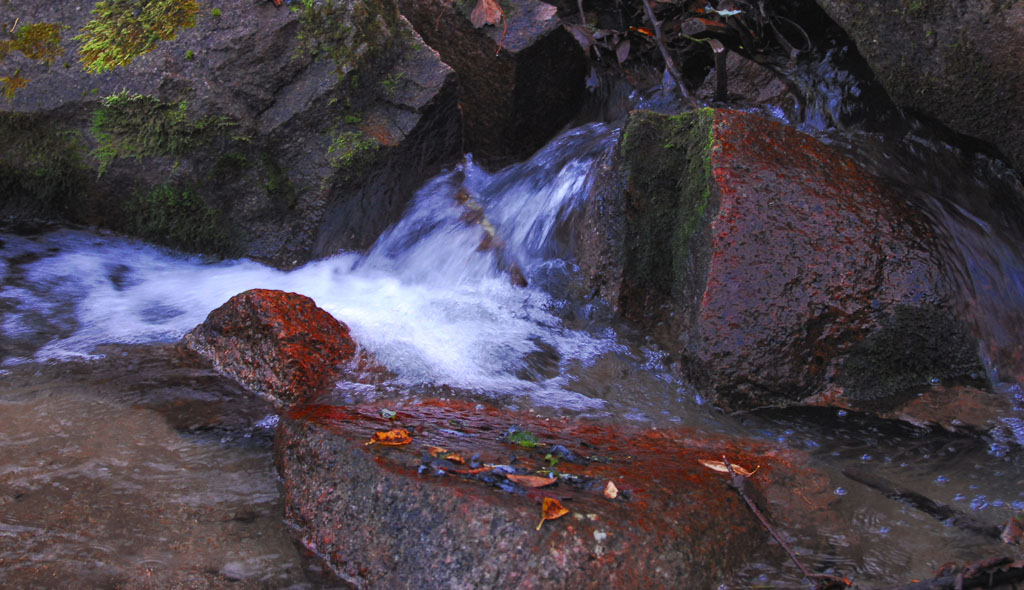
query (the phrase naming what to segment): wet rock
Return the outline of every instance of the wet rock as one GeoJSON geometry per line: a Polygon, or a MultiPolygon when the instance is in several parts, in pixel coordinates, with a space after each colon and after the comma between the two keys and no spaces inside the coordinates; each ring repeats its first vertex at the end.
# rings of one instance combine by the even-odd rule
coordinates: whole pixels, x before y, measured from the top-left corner
{"type": "Polygon", "coordinates": [[[182,340],[184,345],[211,359],[218,370],[236,380],[251,390],[272,400],[279,407],[288,405],[331,387],[341,372],[343,364],[355,357],[356,345],[350,336],[348,327],[317,306],[311,298],[299,294],[268,290],[254,289],[235,296],[222,306],[211,312],[204,323],[199,325],[182,340]]]}
{"type": "MultiPolygon", "coordinates": [[[[787,85],[784,79],[766,67],[735,52],[728,51],[725,58],[727,89],[727,95],[721,99],[726,100],[735,108],[755,109],[765,115],[784,119],[790,122],[798,121],[801,111],[799,100],[787,85]]],[[[715,99],[718,76],[717,69],[713,69],[708,75],[697,93],[698,98],[707,102],[715,99]]]]}
{"type": "Polygon", "coordinates": [[[860,169],[840,151],[784,125],[742,112],[707,109],[674,117],[636,112],[625,129],[620,153],[626,197],[618,206],[625,214],[623,277],[618,303],[622,313],[648,327],[654,337],[679,356],[683,370],[727,409],[797,404],[842,398],[847,405],[872,412],[894,409],[934,380],[978,382],[984,375],[977,356],[978,344],[956,315],[956,291],[947,277],[940,244],[923,216],[877,178],[860,169]]]}
{"type": "Polygon", "coordinates": [[[380,405],[295,407],[281,418],[275,444],[275,458],[286,494],[286,517],[294,524],[303,544],[328,562],[344,578],[360,588],[710,588],[737,571],[741,565],[769,551],[770,559],[785,559],[738,496],[727,487],[727,477],[698,463],[698,459],[719,460],[724,453],[735,464],[758,470],[751,482],[765,496],[780,520],[812,512],[796,492],[814,487],[823,477],[802,467],[800,457],[754,441],[709,436],[693,430],[640,430],[513,413],[462,402],[427,400],[390,406],[393,417],[383,418],[380,405]],[[406,428],[412,441],[399,447],[368,443],[375,432],[406,428]],[[570,513],[539,525],[543,498],[557,498],[570,513]],[[517,483],[509,475],[542,475],[557,470],[557,482],[537,488],[517,483]],[[576,461],[552,461],[558,449],[571,454],[576,461]],[[609,480],[619,492],[605,495],[609,480]]]}
{"type": "Polygon", "coordinates": [[[398,0],[401,10],[423,37],[458,74],[460,108],[463,115],[465,150],[472,153],[478,162],[495,167],[524,159],[545,144],[576,114],[584,95],[584,79],[587,69],[586,58],[576,41],[561,25],[553,6],[534,0],[513,0],[501,3],[505,19],[503,23],[475,28],[469,19],[476,2],[437,0],[398,0]]]}
{"type": "Polygon", "coordinates": [[[1024,171],[1024,81],[1021,76],[1024,60],[1017,49],[1024,41],[1024,3],[974,0],[952,4],[915,1],[890,6],[845,0],[818,0],[818,4],[851,36],[881,83],[896,103],[904,108],[937,120],[959,133],[991,143],[1006,156],[1019,171],[1024,171]]]}
{"type": "MultiPolygon", "coordinates": [[[[16,71],[28,82],[8,101],[0,101],[0,131],[7,140],[0,148],[0,191],[4,216],[40,216],[104,226],[180,249],[254,258],[285,268],[344,249],[365,249],[399,214],[420,183],[462,154],[454,74],[398,14],[394,0],[317,3],[292,10],[265,2],[224,0],[193,12],[195,26],[175,28],[175,35],[122,66],[97,74],[85,71],[78,52],[82,44],[74,39],[96,15],[78,4],[11,1],[4,12],[18,17],[21,24],[52,23],[62,25],[58,46],[63,52],[51,66],[12,50],[0,62],[0,79],[16,71]]],[[[187,13],[188,3],[173,3],[187,13]]]]}

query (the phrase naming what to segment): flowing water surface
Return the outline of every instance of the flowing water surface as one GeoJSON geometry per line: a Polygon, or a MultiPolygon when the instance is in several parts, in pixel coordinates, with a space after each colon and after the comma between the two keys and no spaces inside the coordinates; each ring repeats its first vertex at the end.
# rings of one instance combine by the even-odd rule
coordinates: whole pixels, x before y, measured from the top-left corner
{"type": "MultiPolygon", "coordinates": [[[[4,235],[0,276],[0,420],[0,586],[47,587],[56,579],[67,587],[313,587],[332,586],[295,550],[279,517],[280,501],[269,455],[269,409],[170,345],[233,295],[253,287],[300,292],[349,325],[356,340],[397,375],[386,387],[340,386],[347,396],[458,394],[531,411],[633,421],[661,428],[681,425],[772,440],[807,452],[830,479],[839,521],[787,534],[810,565],[874,583],[928,576],[943,562],[984,558],[999,550],[999,544],[946,525],[843,477],[842,467],[863,466],[995,525],[1024,507],[1024,467],[1019,458],[1024,423],[1012,414],[990,436],[972,437],[866,419],[831,410],[729,417],[714,410],[664,366],[663,355],[641,335],[606,320],[608,310],[568,301],[574,270],[568,251],[574,216],[588,193],[598,160],[613,146],[616,128],[595,123],[566,132],[529,161],[492,174],[468,160],[420,189],[404,218],[366,254],[342,253],[286,273],[246,260],[223,261],[187,256],[111,235],[70,229],[32,235],[4,235]]],[[[998,268],[988,268],[970,248],[958,251],[970,284],[1005,284],[998,272],[1020,280],[1020,257],[997,248],[998,268]]],[[[757,564],[738,574],[734,587],[799,585],[799,574],[787,563],[757,564]]],[[[1024,306],[995,294],[984,301],[1016,318],[1024,306]]],[[[965,217],[948,217],[951,235],[969,235],[955,225],[965,217]]],[[[1005,396],[1023,396],[1012,384],[1003,386],[1005,396]]]]}

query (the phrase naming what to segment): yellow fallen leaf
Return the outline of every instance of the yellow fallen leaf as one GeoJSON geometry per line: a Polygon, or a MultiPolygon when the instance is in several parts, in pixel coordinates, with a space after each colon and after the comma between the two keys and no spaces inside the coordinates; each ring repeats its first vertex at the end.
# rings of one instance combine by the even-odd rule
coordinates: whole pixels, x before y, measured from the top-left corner
{"type": "Polygon", "coordinates": [[[618,496],[619,491],[617,487],[613,482],[609,480],[606,485],[603,491],[604,496],[609,499],[614,499],[618,496]]]}
{"type": "Polygon", "coordinates": [[[569,510],[563,506],[559,500],[549,497],[544,497],[542,504],[542,519],[535,530],[539,531],[541,527],[546,520],[554,520],[569,513],[569,510]]]}
{"type": "Polygon", "coordinates": [[[556,479],[545,477],[528,475],[506,474],[507,479],[524,487],[533,488],[537,488],[546,486],[556,482],[556,479]]]}
{"type": "MultiPolygon", "coordinates": [[[[729,469],[723,461],[704,460],[700,460],[698,462],[707,468],[718,472],[729,473],[729,469]]],[[[752,472],[735,464],[731,464],[734,472],[745,477],[750,477],[758,470],[760,466],[756,467],[752,472]]]]}
{"type": "Polygon", "coordinates": [[[377,444],[387,446],[397,446],[411,443],[412,439],[407,429],[394,429],[392,430],[375,432],[370,439],[365,445],[377,444]]]}

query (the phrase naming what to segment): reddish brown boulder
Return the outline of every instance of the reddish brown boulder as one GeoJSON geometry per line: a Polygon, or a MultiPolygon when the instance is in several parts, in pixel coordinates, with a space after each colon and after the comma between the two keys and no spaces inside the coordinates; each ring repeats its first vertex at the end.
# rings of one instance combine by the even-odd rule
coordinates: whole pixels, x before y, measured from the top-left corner
{"type": "Polygon", "coordinates": [[[803,466],[800,456],[754,441],[710,436],[691,429],[646,430],[512,413],[469,403],[429,400],[385,407],[373,404],[348,407],[321,405],[295,407],[281,418],[275,443],[276,464],[284,482],[286,511],[305,545],[356,586],[364,589],[479,588],[566,589],[713,588],[753,558],[786,559],[735,491],[727,486],[728,476],[703,466],[698,460],[720,461],[725,454],[734,464],[757,471],[748,482],[763,493],[774,515],[784,522],[829,500],[827,480],[803,466]],[[540,525],[544,498],[557,498],[569,513],[540,525]],[[369,444],[375,433],[401,429],[402,445],[369,444]],[[550,471],[558,471],[553,484],[534,488],[550,471]]]}
{"type": "Polygon", "coordinates": [[[211,312],[205,321],[184,337],[183,344],[211,359],[219,371],[233,378],[251,390],[270,399],[278,406],[288,405],[332,386],[339,375],[343,364],[355,357],[356,345],[350,336],[348,327],[317,306],[311,298],[298,294],[272,290],[254,289],[232,297],[227,303],[211,312]]]}
{"type": "Polygon", "coordinates": [[[956,289],[947,277],[949,257],[921,212],[834,147],[782,124],[741,112],[706,109],[674,117],[635,112],[624,132],[620,156],[625,172],[625,258],[619,305],[624,313],[646,325],[681,358],[683,367],[698,384],[713,393],[718,404],[729,409],[841,400],[844,405],[871,411],[892,410],[935,379],[976,381],[985,377],[977,357],[978,344],[956,315],[956,289]]]}
{"type": "Polygon", "coordinates": [[[577,42],[561,25],[553,6],[534,0],[511,0],[501,2],[504,21],[475,28],[470,18],[476,2],[440,0],[398,0],[400,10],[424,39],[457,74],[460,111],[463,117],[465,150],[472,153],[478,162],[491,166],[498,166],[526,158],[552,138],[576,114],[584,95],[584,79],[587,69],[586,57],[577,42]]]}

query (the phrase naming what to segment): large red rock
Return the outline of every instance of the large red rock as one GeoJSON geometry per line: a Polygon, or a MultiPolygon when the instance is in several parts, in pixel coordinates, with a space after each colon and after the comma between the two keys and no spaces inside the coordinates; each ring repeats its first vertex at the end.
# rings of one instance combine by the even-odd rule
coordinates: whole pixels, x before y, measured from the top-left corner
{"type": "Polygon", "coordinates": [[[184,337],[184,344],[212,360],[216,368],[258,394],[268,397],[279,406],[284,406],[330,388],[340,374],[344,364],[355,357],[356,347],[347,326],[316,305],[311,298],[298,294],[272,290],[253,289],[232,297],[227,303],[211,312],[205,321],[184,337]]]}
{"type": "Polygon", "coordinates": [[[286,515],[307,546],[358,588],[395,590],[431,588],[612,589],[713,588],[753,558],[781,562],[785,557],[728,482],[728,475],[710,470],[697,461],[723,458],[751,470],[761,465],[750,481],[784,527],[798,520],[820,518],[832,496],[824,476],[807,468],[800,455],[754,441],[710,435],[691,429],[645,430],[564,419],[547,419],[468,403],[429,400],[385,406],[379,403],[345,407],[329,405],[297,406],[281,417],[275,442],[275,458],[285,491],[286,515]],[[516,482],[507,474],[540,476],[547,468],[558,471],[557,483],[534,489],[516,482]],[[375,432],[406,429],[409,443],[398,446],[369,444],[375,432]],[[540,525],[544,497],[557,498],[569,513],[540,525]],[[619,489],[616,495],[604,493],[610,481],[619,489]],[[518,427],[519,444],[507,433],[518,427]]]}
{"type": "Polygon", "coordinates": [[[785,125],[742,112],[706,109],[673,117],[646,112],[634,113],[625,129],[620,154],[626,196],[622,204],[624,256],[618,302],[624,314],[644,324],[681,359],[681,367],[722,406],[730,409],[826,402],[872,411],[894,410],[934,380],[975,381],[985,377],[977,356],[978,344],[958,316],[958,292],[949,277],[951,257],[920,210],[837,149],[785,125]]]}

